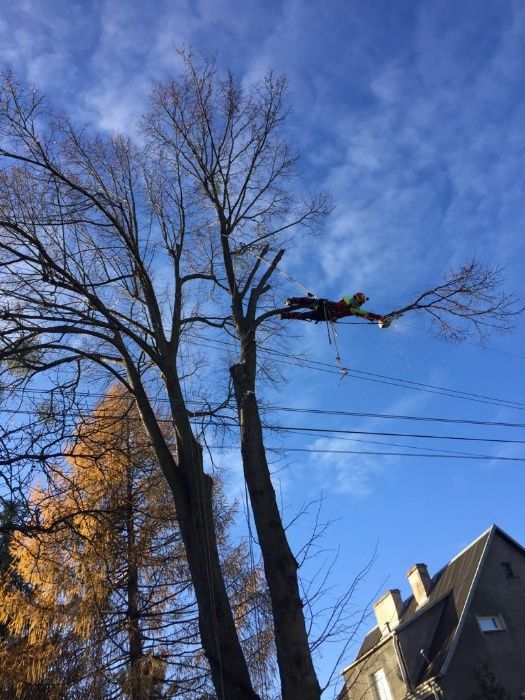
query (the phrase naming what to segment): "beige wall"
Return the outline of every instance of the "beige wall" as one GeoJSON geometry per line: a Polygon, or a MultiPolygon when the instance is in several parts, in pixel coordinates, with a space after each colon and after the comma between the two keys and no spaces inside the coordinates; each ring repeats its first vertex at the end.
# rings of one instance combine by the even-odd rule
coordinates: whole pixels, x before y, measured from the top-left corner
{"type": "Polygon", "coordinates": [[[340,700],[376,700],[371,685],[371,675],[382,667],[389,684],[393,700],[401,700],[407,691],[400,670],[391,636],[389,636],[384,643],[375,653],[368,657],[344,674],[345,685],[339,697],[340,700]]]}

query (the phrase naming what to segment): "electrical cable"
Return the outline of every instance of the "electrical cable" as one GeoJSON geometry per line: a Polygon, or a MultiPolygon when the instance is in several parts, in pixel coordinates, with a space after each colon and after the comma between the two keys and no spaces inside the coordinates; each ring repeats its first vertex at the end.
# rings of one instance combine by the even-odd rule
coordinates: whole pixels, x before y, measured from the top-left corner
{"type": "MultiPolygon", "coordinates": [[[[308,435],[317,439],[323,438],[329,440],[339,440],[359,443],[373,445],[402,448],[414,450],[417,449],[424,450],[427,452],[432,452],[452,454],[458,457],[469,454],[469,453],[453,450],[449,450],[442,448],[434,448],[422,446],[420,445],[416,446],[399,443],[394,443],[371,440],[355,438],[351,438],[337,435],[335,436],[327,434],[311,433],[300,433],[303,435],[308,435]]],[[[289,432],[293,434],[293,430],[289,432]]]]}
{"type": "MultiPolygon", "coordinates": [[[[455,398],[461,398],[480,402],[519,408],[525,410],[525,403],[491,396],[424,383],[363,370],[349,369],[350,376],[359,375],[353,378],[368,379],[368,381],[378,381],[382,383],[398,385],[408,384],[410,388],[417,388],[441,395],[449,395],[455,398]]],[[[339,368],[327,363],[314,360],[306,360],[301,357],[273,349],[261,349],[261,352],[281,357],[284,364],[300,365],[308,369],[315,369],[335,374],[340,374],[339,368]]],[[[217,339],[211,339],[197,334],[195,338],[220,346],[235,348],[237,344],[217,339]]],[[[201,342],[201,346],[216,349],[214,347],[201,342]]]]}
{"type": "MultiPolygon", "coordinates": [[[[520,440],[504,438],[482,437],[477,437],[461,435],[439,435],[428,433],[418,433],[352,429],[304,426],[289,426],[265,424],[264,429],[276,432],[316,435],[316,433],[323,433],[325,437],[335,438],[340,435],[362,435],[382,437],[398,437],[429,440],[449,440],[454,441],[496,443],[504,445],[525,444],[525,440],[520,440]]],[[[216,420],[207,420],[207,426],[229,428],[235,429],[239,426],[232,416],[217,416],[216,420]]],[[[458,421],[488,426],[525,427],[523,424],[509,424],[484,421],[458,421]]],[[[71,418],[83,420],[91,418],[91,413],[84,412],[70,414],[71,418]]],[[[417,420],[441,420],[445,422],[454,422],[443,419],[430,419],[402,416],[398,418],[417,420]]],[[[6,412],[18,415],[22,414],[30,416],[35,415],[29,411],[7,411],[6,412]]],[[[158,423],[172,425],[172,419],[158,418],[158,423]]],[[[395,417],[378,414],[349,414],[353,415],[370,415],[376,418],[395,417]]],[[[296,409],[301,413],[310,412],[316,414],[320,411],[302,409],[296,409]]],[[[108,419],[119,420],[121,416],[105,414],[108,419]]],[[[338,415],[347,415],[351,412],[332,412],[338,415]]],[[[191,419],[192,424],[201,425],[195,419],[191,419]]]]}
{"type": "MultiPolygon", "coordinates": [[[[525,403],[506,399],[449,388],[381,374],[363,370],[352,369],[348,371],[348,376],[357,379],[429,393],[440,396],[464,400],[518,410],[525,410],[525,403]]],[[[303,358],[275,350],[268,349],[261,351],[281,358],[281,364],[289,364],[295,367],[299,365],[308,369],[340,376],[341,372],[339,368],[329,364],[303,358]]],[[[214,343],[219,346],[236,347],[234,343],[212,339],[206,339],[207,343],[214,343]]],[[[218,347],[201,342],[199,346],[216,350],[218,347]]],[[[26,391],[48,393],[48,390],[40,389],[27,389],[26,391]]],[[[103,394],[84,394],[93,398],[99,397],[103,398],[103,394]]],[[[81,391],[77,395],[82,396],[81,391]]]]}
{"type": "MultiPolygon", "coordinates": [[[[335,410],[311,408],[291,407],[268,404],[261,407],[265,410],[317,415],[354,417],[361,418],[370,418],[380,420],[396,420],[426,422],[435,422],[454,425],[470,425],[515,428],[521,429],[525,428],[525,423],[521,423],[502,421],[492,421],[456,418],[448,418],[433,416],[423,416],[369,412],[335,410]]],[[[1,413],[17,415],[34,415],[33,410],[0,408],[1,413]]],[[[77,392],[78,396],[91,399],[104,399],[106,394],[87,393],[77,392]]],[[[188,400],[188,406],[202,406],[201,402],[188,400]]],[[[74,417],[82,418],[90,415],[79,410],[74,417]]],[[[46,390],[27,390],[31,392],[35,391],[47,393],[46,390]]],[[[163,403],[168,400],[160,399],[163,403]]],[[[232,411],[236,408],[232,405],[232,411]]]]}
{"type": "Polygon", "coordinates": [[[300,427],[291,426],[287,427],[272,425],[266,425],[265,429],[286,432],[295,432],[299,434],[306,431],[314,433],[319,432],[343,434],[353,434],[390,437],[406,437],[420,439],[455,440],[461,441],[484,442],[490,442],[508,444],[525,444],[525,440],[512,440],[496,438],[457,436],[408,433],[343,429],[322,428],[300,427]]]}
{"type": "MultiPolygon", "coordinates": [[[[287,447],[267,446],[266,450],[278,453],[295,452],[305,453],[346,454],[384,456],[396,456],[426,458],[459,459],[520,462],[525,462],[525,457],[507,457],[475,454],[471,453],[461,453],[461,455],[441,454],[423,454],[399,452],[384,452],[353,450],[345,450],[287,447]]],[[[229,449],[238,449],[237,445],[209,445],[210,449],[226,450],[229,449]]]]}
{"type": "Polygon", "coordinates": [[[267,405],[267,409],[287,412],[328,415],[371,418],[384,420],[384,419],[431,422],[436,422],[448,424],[469,424],[483,426],[491,426],[517,428],[521,429],[525,428],[525,423],[520,423],[497,421],[487,421],[468,419],[447,418],[431,416],[419,416],[396,414],[388,414],[368,412],[356,412],[320,409],[277,406],[267,405]]]}

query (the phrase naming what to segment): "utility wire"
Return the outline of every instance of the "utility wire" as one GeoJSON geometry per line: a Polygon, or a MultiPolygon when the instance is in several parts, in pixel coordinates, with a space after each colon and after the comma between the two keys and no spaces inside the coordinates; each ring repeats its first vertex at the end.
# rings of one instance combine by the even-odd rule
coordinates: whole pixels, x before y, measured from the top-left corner
{"type": "Polygon", "coordinates": [[[344,429],[300,427],[291,426],[287,427],[274,425],[265,425],[265,429],[286,432],[295,432],[299,433],[307,431],[312,433],[321,432],[326,433],[351,434],[391,437],[406,437],[420,439],[454,440],[478,442],[489,442],[509,444],[525,444],[525,440],[512,440],[493,438],[476,437],[441,435],[427,434],[372,431],[344,429]]]}
{"type": "Polygon", "coordinates": [[[268,405],[266,408],[270,410],[277,410],[286,412],[327,415],[358,417],[399,420],[438,422],[448,424],[469,424],[483,426],[490,426],[520,428],[525,428],[525,423],[519,423],[496,421],[486,421],[467,419],[448,418],[428,416],[421,416],[390,414],[362,412],[338,411],[334,410],[290,407],[268,405]]]}
{"type": "MultiPolygon", "coordinates": [[[[317,435],[315,433],[324,433],[326,437],[332,438],[336,435],[362,435],[384,437],[398,437],[431,440],[444,440],[474,442],[483,442],[503,444],[525,444],[525,440],[487,437],[476,437],[461,435],[439,435],[428,433],[392,432],[388,431],[332,428],[328,426],[323,427],[301,426],[288,426],[264,424],[264,429],[276,432],[317,435]]],[[[206,427],[221,427],[234,429],[238,427],[238,422],[229,416],[219,416],[206,422],[206,427]]],[[[75,419],[89,419],[93,417],[91,413],[79,411],[74,413],[69,412],[69,417],[75,419]]],[[[5,409],[2,411],[8,414],[34,416],[33,412],[27,410],[5,409]]],[[[121,415],[104,413],[104,420],[119,420],[121,415]]],[[[499,423],[484,422],[474,422],[486,426],[503,425],[499,423]]],[[[162,424],[172,424],[172,420],[159,418],[158,422],[162,424]]],[[[502,424],[511,427],[525,427],[523,424],[502,424]]],[[[379,414],[365,414],[381,418],[386,417],[379,414]]],[[[190,420],[195,425],[201,425],[194,418],[190,420]]],[[[348,412],[333,412],[337,414],[348,415],[348,412]]],[[[300,413],[309,412],[305,409],[298,409],[300,413]]],[[[416,417],[407,417],[417,420],[426,420],[416,417]]],[[[311,410],[316,415],[319,411],[311,410]]],[[[465,421],[469,423],[474,421],[465,421]]]]}
{"type": "MultiPolygon", "coordinates": [[[[525,410],[525,403],[444,387],[362,370],[350,369],[347,375],[351,378],[426,392],[441,396],[465,400],[519,410],[525,410]]],[[[296,356],[272,349],[262,349],[260,353],[279,356],[281,364],[297,365],[320,372],[328,373],[340,377],[340,368],[330,364],[312,360],[306,360],[300,356],[296,356]]],[[[207,342],[200,342],[201,347],[206,347],[216,350],[217,346],[222,347],[233,348],[237,346],[227,341],[206,338],[202,336],[195,336],[203,339],[207,342]]],[[[50,390],[44,389],[32,389],[27,391],[46,393],[50,390]]],[[[98,397],[103,398],[104,395],[88,394],[84,396],[98,397]]],[[[167,401],[167,399],[160,399],[160,401],[167,401]]],[[[81,391],[77,395],[82,396],[81,391]]]]}
{"type": "MultiPolygon", "coordinates": [[[[440,396],[464,400],[518,410],[525,410],[525,403],[439,386],[362,370],[349,369],[347,375],[352,378],[429,393],[440,396]]],[[[334,375],[340,377],[341,373],[339,368],[329,364],[311,360],[305,360],[298,356],[290,355],[279,351],[267,349],[262,352],[280,357],[281,364],[288,364],[295,367],[299,365],[305,368],[334,375]]],[[[19,391],[31,391],[46,394],[50,390],[42,389],[25,389],[19,391]]],[[[223,341],[207,340],[210,342],[231,347],[230,343],[223,341]]],[[[83,394],[95,398],[104,398],[103,394],[87,394],[83,394]]],[[[201,342],[200,346],[216,349],[216,347],[201,342]]],[[[157,399],[166,403],[168,399],[157,399]]],[[[80,391],[77,396],[83,395],[80,391]]]]}
{"type": "MultiPolygon", "coordinates": [[[[494,405],[507,408],[515,408],[519,410],[525,410],[525,403],[449,388],[381,374],[374,372],[352,369],[348,369],[347,376],[356,379],[417,390],[433,394],[494,405]]],[[[276,356],[281,358],[280,363],[295,366],[299,365],[305,368],[340,376],[340,368],[330,364],[312,360],[306,360],[302,357],[293,355],[273,349],[261,349],[260,352],[276,356]]],[[[206,341],[200,343],[201,347],[207,347],[214,350],[218,348],[205,343],[215,343],[215,345],[234,348],[235,344],[224,341],[206,338],[198,335],[206,341]]]]}
{"type": "MultiPolygon", "coordinates": [[[[346,450],[306,448],[268,446],[266,450],[279,453],[292,452],[310,453],[343,454],[370,455],[379,456],[396,456],[426,458],[461,459],[477,460],[500,461],[525,462],[525,457],[507,457],[477,454],[471,453],[462,453],[457,455],[445,454],[434,454],[395,452],[385,452],[354,450],[346,450]]],[[[210,449],[226,450],[229,449],[239,449],[239,446],[233,445],[209,445],[210,449]]]]}
{"type": "Polygon", "coordinates": [[[449,450],[442,448],[434,448],[422,446],[420,445],[416,446],[399,443],[394,443],[365,439],[353,438],[337,435],[335,436],[327,434],[309,433],[302,433],[302,435],[308,435],[317,439],[324,438],[331,441],[336,440],[353,442],[372,445],[376,445],[384,447],[389,447],[404,448],[414,450],[418,449],[427,452],[445,453],[454,455],[459,457],[470,454],[468,453],[456,450],[449,450]]]}
{"type": "MultiPolygon", "coordinates": [[[[525,429],[525,423],[521,423],[501,421],[492,421],[456,418],[449,418],[433,416],[423,416],[369,412],[349,411],[309,408],[291,407],[268,404],[261,407],[266,410],[310,415],[333,416],[360,418],[370,418],[378,420],[392,420],[426,422],[433,422],[451,425],[471,425],[487,427],[499,427],[525,429]]],[[[4,407],[0,409],[0,413],[16,415],[23,415],[34,416],[36,412],[26,409],[12,409],[4,407]]],[[[78,396],[94,399],[104,399],[106,394],[84,393],[77,393],[78,396]]],[[[80,410],[74,414],[70,413],[69,415],[76,418],[91,418],[91,413],[80,410]]],[[[187,405],[201,407],[202,403],[196,400],[188,400],[187,405]]],[[[228,407],[233,411],[237,410],[235,404],[228,407]]],[[[47,394],[47,390],[27,390],[38,392],[43,391],[47,394]]],[[[172,422],[169,420],[159,419],[159,422],[172,422]]],[[[108,416],[108,418],[118,418],[118,416],[108,416]]],[[[161,399],[164,403],[167,400],[161,399]]]]}
{"type": "MultiPolygon", "coordinates": [[[[372,372],[361,370],[350,370],[357,374],[367,375],[398,382],[404,382],[443,391],[449,391],[464,395],[512,404],[525,408],[525,403],[519,402],[458,390],[413,381],[372,372]]],[[[269,348],[259,348],[259,352],[281,357],[288,361],[287,364],[301,364],[307,368],[325,368],[335,374],[339,374],[339,368],[331,364],[315,360],[305,359],[304,357],[269,348]]],[[[196,338],[219,346],[223,346],[236,349],[236,344],[228,341],[218,339],[214,339],[196,334],[196,338]]]]}

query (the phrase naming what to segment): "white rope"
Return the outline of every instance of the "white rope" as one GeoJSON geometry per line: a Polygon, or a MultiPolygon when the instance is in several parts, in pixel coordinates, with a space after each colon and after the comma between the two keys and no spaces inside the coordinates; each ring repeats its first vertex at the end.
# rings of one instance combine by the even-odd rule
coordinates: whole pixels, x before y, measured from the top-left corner
{"type": "MultiPolygon", "coordinates": [[[[293,284],[300,290],[304,292],[307,296],[312,297],[316,297],[306,287],[292,277],[287,273],[284,270],[280,269],[278,265],[276,265],[275,268],[279,274],[280,274],[293,284]]],[[[265,264],[269,266],[271,264],[260,258],[265,264]]]]}
{"type": "Polygon", "coordinates": [[[334,345],[336,352],[336,364],[338,365],[341,376],[338,384],[340,384],[343,379],[348,376],[349,370],[347,367],[343,366],[340,355],[337,340],[337,332],[335,328],[335,321],[330,319],[325,308],[324,310],[325,318],[327,324],[329,343],[334,345]]]}
{"type": "MultiPolygon", "coordinates": [[[[285,278],[308,296],[313,298],[317,298],[315,294],[314,296],[307,288],[294,278],[285,271],[280,268],[279,265],[273,265],[274,269],[282,276],[285,278]]],[[[272,267],[272,263],[263,258],[262,256],[250,251],[251,250],[246,249],[246,253],[259,260],[263,263],[269,268],[272,267]]],[[[230,238],[239,245],[243,245],[242,243],[233,238],[230,233],[230,238]]]]}

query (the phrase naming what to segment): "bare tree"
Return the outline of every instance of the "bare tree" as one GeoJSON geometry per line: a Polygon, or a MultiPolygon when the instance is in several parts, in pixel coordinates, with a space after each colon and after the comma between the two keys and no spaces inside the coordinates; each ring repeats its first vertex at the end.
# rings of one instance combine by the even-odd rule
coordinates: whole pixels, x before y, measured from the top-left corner
{"type": "MultiPolygon", "coordinates": [[[[176,206],[165,208],[163,220],[157,218],[155,204],[148,200],[144,183],[152,180],[143,155],[129,140],[91,135],[87,129],[75,129],[65,116],[52,112],[36,92],[22,87],[7,73],[0,102],[0,128],[2,171],[0,175],[0,354],[3,361],[3,382],[13,391],[24,392],[47,381],[48,403],[56,417],[59,398],[72,395],[85,382],[101,386],[116,378],[134,398],[150,443],[172,492],[199,609],[199,630],[218,698],[256,698],[238,636],[220,565],[213,517],[211,477],[204,473],[202,447],[194,436],[183,390],[184,373],[193,371],[190,366],[181,371],[181,347],[188,322],[183,317],[183,296],[187,287],[199,284],[204,275],[195,270],[198,260],[187,244],[193,235],[176,206]],[[175,451],[168,442],[155,415],[158,398],[166,399],[175,431],[175,451]],[[158,282],[159,270],[169,263],[171,280],[158,282]]],[[[56,429],[50,437],[48,424],[32,419],[21,425],[17,417],[3,434],[3,464],[13,470],[17,465],[42,466],[63,452],[63,437],[73,434],[62,412],[63,433],[56,429]]]]}
{"type": "Polygon", "coordinates": [[[182,80],[159,85],[154,94],[154,109],[144,124],[151,137],[151,146],[166,163],[170,179],[178,181],[189,176],[208,203],[212,214],[208,245],[219,254],[223,281],[216,281],[230,295],[232,330],[239,341],[240,359],[230,369],[236,397],[244,471],[272,604],[277,654],[283,698],[317,699],[321,692],[312,661],[297,574],[298,565],[287,540],[265,453],[263,431],[256,391],[257,359],[257,329],[274,311],[258,316],[259,302],[270,289],[268,282],[285,250],[274,247],[282,243],[290,230],[301,226],[310,228],[329,211],[330,202],[324,194],[302,202],[294,198],[290,181],[294,172],[295,159],[279,132],[286,115],[285,80],[270,73],[250,91],[243,91],[232,75],[220,78],[212,61],[197,67],[190,56],[185,56],[187,70],[182,80]]]}
{"type": "MultiPolygon", "coordinates": [[[[281,134],[282,123],[286,117],[285,80],[270,73],[250,90],[243,90],[232,75],[219,76],[213,62],[196,63],[191,55],[185,55],[186,69],[183,79],[156,86],[153,110],[144,124],[159,157],[165,160],[171,179],[192,178],[210,208],[209,244],[222,257],[222,276],[216,283],[226,289],[230,301],[232,334],[238,339],[239,357],[230,367],[237,407],[244,470],[272,603],[283,698],[317,698],[320,692],[311,656],[297,574],[297,562],[289,546],[276,499],[265,450],[263,428],[257,395],[258,379],[258,346],[266,347],[268,334],[276,331],[271,322],[279,313],[270,291],[291,230],[312,229],[330,210],[330,200],[324,193],[301,201],[293,187],[295,159],[281,134]]],[[[462,321],[472,322],[479,329],[492,322],[503,326],[512,319],[514,299],[498,294],[499,275],[474,263],[451,276],[443,285],[422,294],[412,305],[392,314],[418,309],[431,313],[445,335],[460,338],[462,321]]]]}
{"type": "MultiPolygon", "coordinates": [[[[117,378],[133,396],[154,451],[172,491],[198,603],[201,636],[219,698],[256,698],[235,628],[219,562],[213,519],[211,478],[204,473],[202,448],[194,433],[193,418],[212,415],[229,401],[228,373],[211,372],[197,348],[196,329],[204,329],[236,339],[238,355],[229,359],[229,372],[235,400],[245,475],[272,605],[282,698],[311,700],[321,695],[312,659],[298,577],[298,564],[287,540],[268,465],[258,395],[262,367],[257,347],[265,348],[279,328],[275,300],[276,272],[293,232],[311,232],[332,207],[326,193],[302,198],[294,180],[296,160],[281,131],[287,115],[285,80],[271,73],[247,89],[230,74],[220,74],[213,61],[197,61],[187,54],[182,78],[154,86],[151,111],[141,124],[147,143],[140,149],[124,138],[107,139],[73,126],[64,116],[50,112],[42,98],[7,77],[0,106],[0,227],[0,354],[4,361],[4,383],[18,391],[46,378],[51,392],[47,404],[68,402],[87,381],[96,386],[117,378]],[[176,434],[175,456],[155,416],[159,400],[167,401],[176,434]]],[[[481,325],[512,318],[510,298],[498,296],[498,275],[476,266],[421,295],[415,303],[396,312],[417,308],[430,312],[453,338],[456,319],[481,325]]],[[[62,449],[60,437],[52,441],[41,421],[29,420],[24,430],[15,420],[4,438],[5,466],[45,464],[47,457],[62,449]]],[[[55,404],[51,414],[68,423],[55,404]]]]}
{"type": "Polygon", "coordinates": [[[442,283],[419,294],[415,300],[401,308],[390,312],[387,316],[395,318],[409,312],[417,312],[431,318],[433,327],[442,338],[462,342],[474,333],[484,341],[492,332],[508,332],[514,327],[518,317],[523,311],[515,294],[506,292],[503,287],[504,283],[503,269],[499,267],[487,267],[474,258],[455,271],[451,271],[442,283]]]}

